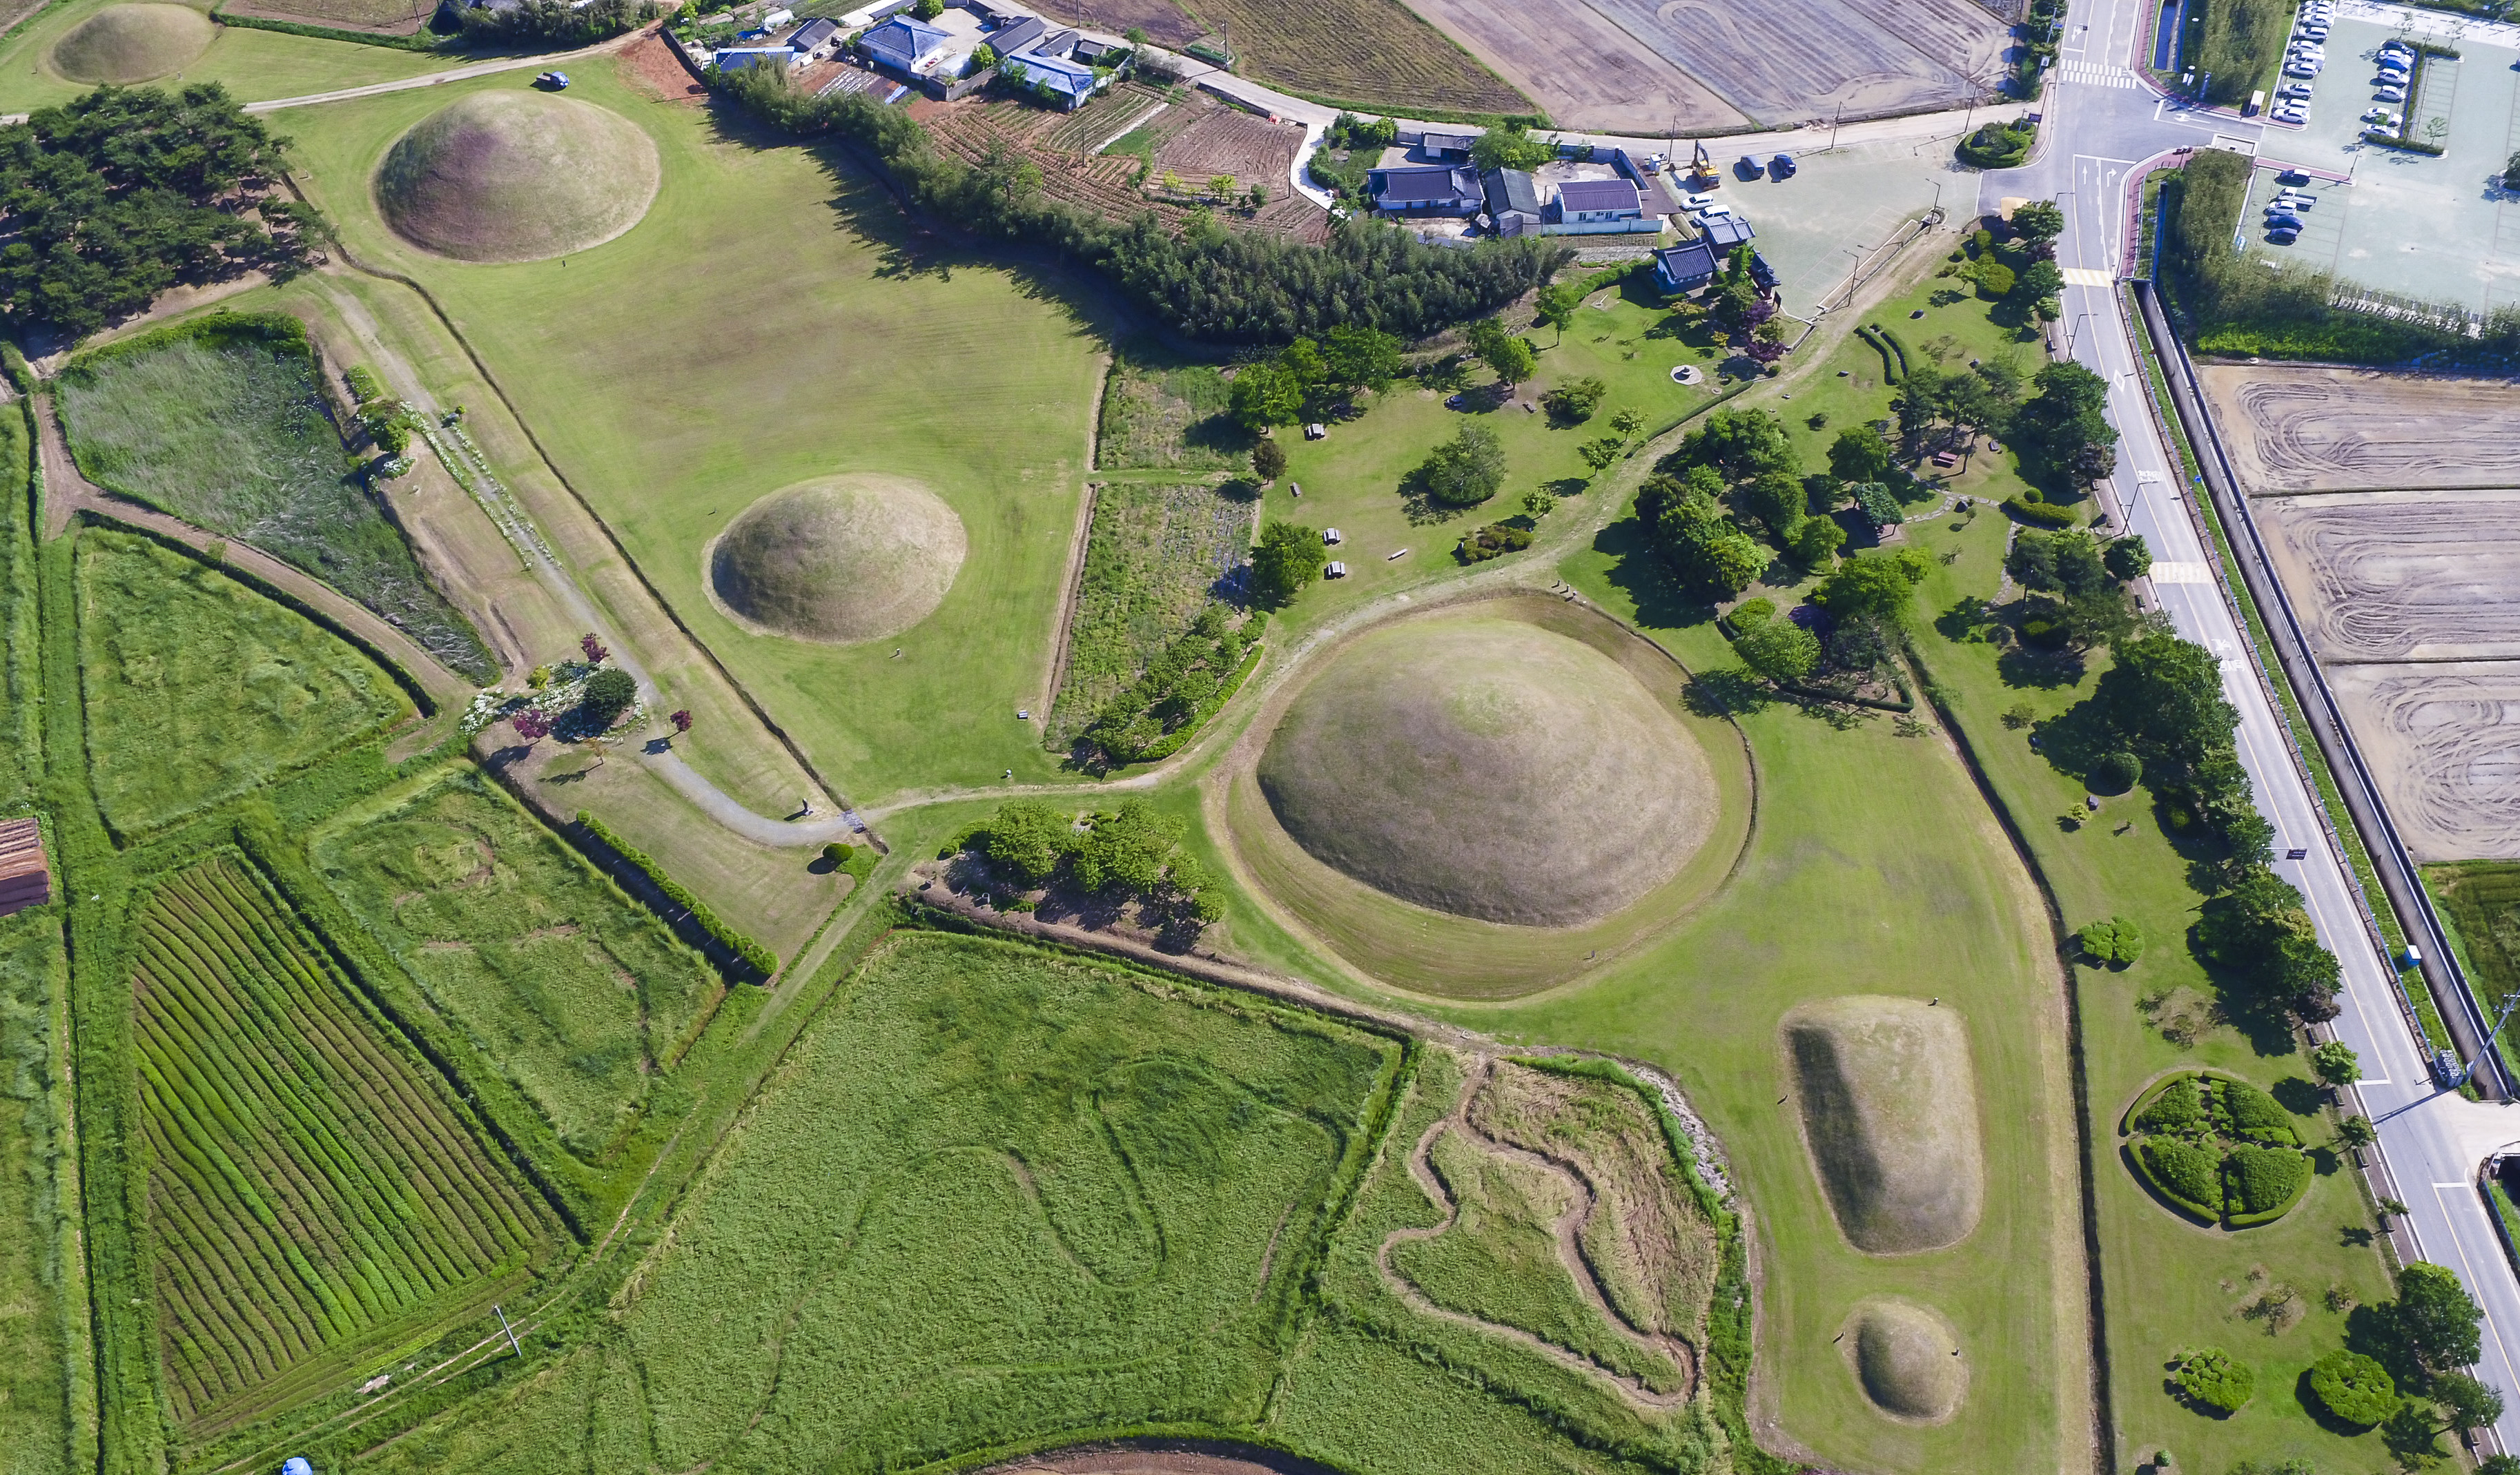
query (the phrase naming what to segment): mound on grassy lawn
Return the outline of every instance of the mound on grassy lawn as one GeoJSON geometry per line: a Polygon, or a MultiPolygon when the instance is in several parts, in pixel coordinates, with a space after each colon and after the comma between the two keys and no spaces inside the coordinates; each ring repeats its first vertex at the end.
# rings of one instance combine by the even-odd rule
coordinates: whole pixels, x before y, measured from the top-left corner
{"type": "Polygon", "coordinates": [[[827,643],[855,643],[895,635],[914,626],[934,610],[952,585],[968,551],[966,529],[956,513],[930,490],[906,478],[857,474],[815,479],[773,492],[740,514],[707,548],[703,560],[712,599],[726,614],[757,631],[827,643]]]}
{"type": "Polygon", "coordinates": [[[438,254],[478,263],[541,260],[596,246],[627,232],[644,216],[658,187],[660,168],[654,142],[621,115],[586,102],[533,91],[501,89],[472,93],[422,120],[391,146],[375,181],[378,203],[388,224],[409,242],[438,254]]]}
{"type": "Polygon", "coordinates": [[[1946,1247],[1971,1233],[1983,1211],[1984,1178],[1975,1087],[1963,1022],[1956,1010],[1907,999],[1853,995],[1807,1004],[1788,1013],[1781,1026],[1799,1095],[1805,1137],[1820,1179],[1842,1230],[1859,1249],[1877,1254],[1903,1254],[1946,1247]]]}
{"type": "Polygon", "coordinates": [[[50,58],[54,69],[73,81],[98,84],[129,84],[165,76],[181,69],[202,54],[216,36],[213,24],[203,13],[183,4],[130,3],[108,6],[58,39],[50,58]]]}
{"type": "Polygon", "coordinates": [[[1618,663],[1587,644],[1513,618],[1472,610],[1414,620],[1359,638],[1291,702],[1259,763],[1257,780],[1281,826],[1316,859],[1386,893],[1439,911],[1504,923],[1561,927],[1615,913],[1673,875],[1712,831],[1718,801],[1708,761],[1689,734],[1618,663]]]}
{"type": "Polygon", "coordinates": [[[1968,1370],[1954,1329],[1941,1315],[1925,1307],[1895,1298],[1877,1297],[1858,1303],[1842,1342],[1866,1397],[1882,1412],[1901,1420],[1939,1423],[1956,1412],[1966,1389],[1968,1370]]]}

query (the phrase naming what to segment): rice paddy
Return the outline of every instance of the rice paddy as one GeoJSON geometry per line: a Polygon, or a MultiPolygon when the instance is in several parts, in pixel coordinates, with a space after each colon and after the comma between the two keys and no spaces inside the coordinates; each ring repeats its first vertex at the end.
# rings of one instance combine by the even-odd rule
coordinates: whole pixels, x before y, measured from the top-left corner
{"type": "Polygon", "coordinates": [[[78,539],[79,648],[92,781],[107,819],[122,832],[145,831],[250,789],[410,714],[412,704],[385,673],[342,641],[202,563],[138,535],[89,529],[78,539]]]}
{"type": "Polygon", "coordinates": [[[715,971],[585,863],[577,853],[467,765],[437,771],[343,813],[313,839],[309,852],[333,890],[440,1007],[538,1108],[572,1152],[596,1159],[636,1117],[656,1079],[675,1066],[722,994],[715,971]]]}
{"type": "Polygon", "coordinates": [[[131,968],[142,1123],[152,1160],[145,1197],[167,1411],[177,1424],[204,1424],[335,1349],[389,1334],[526,1266],[546,1238],[532,1207],[416,1054],[392,1045],[343,983],[295,931],[273,896],[234,859],[212,858],[163,882],[139,919],[131,968]]]}

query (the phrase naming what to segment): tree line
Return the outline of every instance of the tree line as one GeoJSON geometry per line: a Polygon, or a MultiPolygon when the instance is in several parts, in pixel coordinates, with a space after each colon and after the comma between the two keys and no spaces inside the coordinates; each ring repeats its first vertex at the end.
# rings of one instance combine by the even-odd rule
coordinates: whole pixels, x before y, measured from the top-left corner
{"type": "Polygon", "coordinates": [[[975,165],[937,153],[922,126],[903,112],[859,94],[805,95],[779,68],[751,67],[719,79],[719,87],[766,121],[797,137],[838,137],[866,151],[913,206],[980,236],[1043,246],[1100,270],[1152,315],[1190,337],[1236,342],[1284,342],[1355,324],[1413,338],[1494,310],[1547,281],[1572,254],[1565,246],[1540,238],[1488,242],[1467,250],[1430,246],[1398,230],[1356,220],[1337,227],[1323,246],[1227,231],[1212,221],[1196,221],[1177,235],[1148,211],[1121,222],[1043,197],[1040,168],[1012,151],[996,150],[975,165]]]}

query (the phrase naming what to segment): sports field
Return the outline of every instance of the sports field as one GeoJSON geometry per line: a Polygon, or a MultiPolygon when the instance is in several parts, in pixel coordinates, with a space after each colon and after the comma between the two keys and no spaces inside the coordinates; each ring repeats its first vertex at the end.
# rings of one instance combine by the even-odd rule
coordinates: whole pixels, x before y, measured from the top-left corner
{"type": "MultiPolygon", "coordinates": [[[[169,53],[174,63],[160,75],[150,66],[131,81],[158,80],[171,84],[178,68],[185,83],[218,81],[241,101],[249,102],[305,95],[421,75],[461,64],[461,55],[440,56],[215,24],[206,48],[192,56],[169,53]]],[[[22,112],[68,102],[94,84],[70,79],[55,63],[55,45],[119,0],[72,0],[40,11],[0,41],[0,112],[22,112]]],[[[206,15],[208,5],[191,7],[206,15]]]]}
{"type": "MultiPolygon", "coordinates": [[[[400,133],[467,89],[524,86],[510,76],[342,105],[300,143],[301,180],[362,258],[411,273],[438,296],[565,473],[609,524],[643,574],[851,800],[863,803],[917,785],[1053,775],[1056,762],[1017,708],[1047,709],[1058,606],[1084,490],[1096,368],[1093,309],[1066,278],[1039,266],[1016,271],[938,251],[906,234],[894,204],[834,156],[717,135],[704,115],[622,86],[608,62],[585,67],[570,94],[634,120],[658,147],[664,182],[642,223],[608,245],[558,260],[500,266],[450,263],[398,245],[368,200],[369,173],[400,133]],[[702,548],[760,497],[802,481],[845,472],[907,477],[934,490],[968,531],[967,557],[935,613],[894,638],[844,647],[749,633],[712,608],[703,586],[702,548]],[[671,346],[674,384],[660,415],[657,354],[671,346]],[[950,364],[954,390],[940,395],[918,368],[950,364]]],[[[708,733],[697,730],[688,742],[704,772],[708,733]]]]}

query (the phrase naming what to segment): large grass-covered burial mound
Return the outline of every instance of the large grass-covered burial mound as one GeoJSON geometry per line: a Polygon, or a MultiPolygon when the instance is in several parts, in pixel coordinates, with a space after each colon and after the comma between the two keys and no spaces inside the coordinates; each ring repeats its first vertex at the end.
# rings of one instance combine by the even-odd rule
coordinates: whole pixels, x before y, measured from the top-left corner
{"type": "Polygon", "coordinates": [[[406,240],[434,253],[472,262],[516,262],[544,259],[596,246],[627,232],[644,216],[658,188],[660,169],[655,143],[630,120],[596,105],[525,89],[475,91],[422,120],[392,145],[376,178],[377,202],[389,225],[406,240]]]}
{"type": "Polygon", "coordinates": [[[1707,839],[1720,807],[1706,757],[1691,736],[1622,664],[1587,643],[1515,617],[1477,608],[1398,624],[1355,640],[1288,706],[1258,764],[1258,781],[1281,827],[1315,859],[1377,890],[1435,911],[1500,923],[1557,928],[1589,922],[1624,908],[1671,877],[1707,839]]]}
{"type": "Polygon", "coordinates": [[[1942,1316],[1927,1308],[1896,1298],[1874,1297],[1858,1304],[1841,1340],[1866,1398],[1884,1413],[1901,1420],[1931,1423],[1947,1420],[1958,1408],[1966,1390],[1968,1371],[1965,1358],[1960,1356],[1956,1331],[1942,1316]]]}
{"type": "Polygon", "coordinates": [[[896,635],[916,625],[935,609],[951,587],[968,552],[967,532],[957,514],[932,491],[906,478],[861,474],[815,479],[773,492],[743,511],[711,543],[703,556],[711,599],[729,615],[756,631],[826,643],[856,643],[896,635]]]}
{"type": "Polygon", "coordinates": [[[51,55],[52,67],[68,79],[84,83],[130,84],[166,76],[183,68],[205,52],[215,36],[214,24],[201,12],[186,5],[158,3],[110,4],[57,40],[51,55]]]}
{"type": "Polygon", "coordinates": [[[1781,1026],[1811,1157],[1840,1228],[1856,1248],[1877,1254],[1904,1254],[1946,1247],[1967,1236],[1979,1223],[1985,1195],[1976,1088],[1963,1022],[1957,1010],[1910,999],[1853,996],[1813,1002],[1786,1014],[1781,1026]]]}

